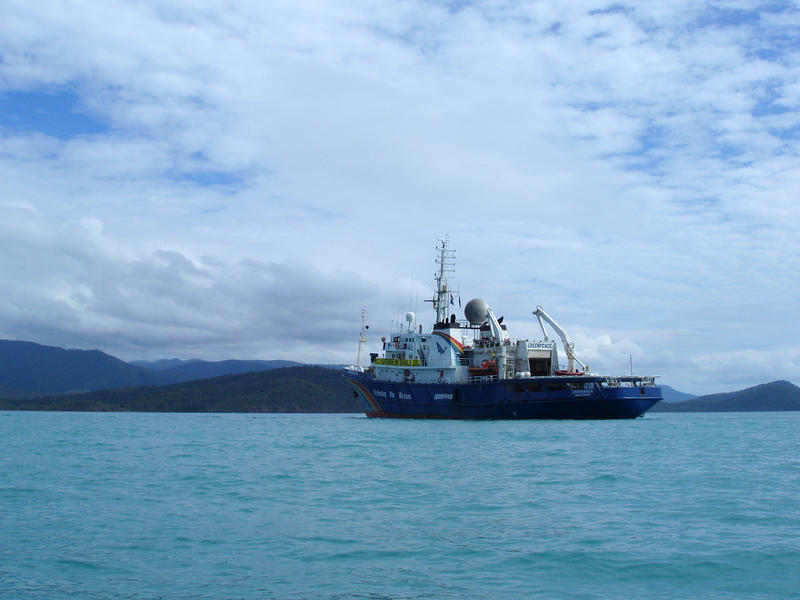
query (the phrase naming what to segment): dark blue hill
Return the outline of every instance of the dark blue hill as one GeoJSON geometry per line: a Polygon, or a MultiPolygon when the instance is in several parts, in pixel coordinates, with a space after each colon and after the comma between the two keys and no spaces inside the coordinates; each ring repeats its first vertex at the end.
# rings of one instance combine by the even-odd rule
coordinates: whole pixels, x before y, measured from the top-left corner
{"type": "Polygon", "coordinates": [[[653,407],[649,412],[742,412],[765,411],[800,411],[800,388],[787,381],[775,381],[734,392],[714,394],[696,397],[682,402],[660,403],[653,407]]]}
{"type": "Polygon", "coordinates": [[[685,401],[696,397],[697,396],[676,390],[669,385],[659,384],[662,390],[663,401],[668,403],[685,401]]]}
{"type": "Polygon", "coordinates": [[[41,345],[32,342],[0,340],[0,385],[30,392],[52,394],[92,390],[126,386],[156,385],[158,382],[154,372],[130,364],[97,350],[75,350],[41,345]]]}
{"type": "Polygon", "coordinates": [[[263,361],[231,360],[212,362],[198,360],[184,361],[177,359],[154,361],[155,369],[128,363],[97,350],[81,350],[60,348],[23,341],[0,340],[0,397],[21,397],[44,394],[75,393],[125,387],[158,386],[210,378],[225,375],[261,371],[299,365],[295,362],[282,360],[263,361]]]}

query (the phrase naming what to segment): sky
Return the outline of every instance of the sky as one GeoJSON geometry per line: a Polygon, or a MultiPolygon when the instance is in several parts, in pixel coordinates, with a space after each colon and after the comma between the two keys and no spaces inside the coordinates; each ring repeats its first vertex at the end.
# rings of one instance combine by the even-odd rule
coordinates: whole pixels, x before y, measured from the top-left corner
{"type": "Polygon", "coordinates": [[[579,357],[596,372],[658,374],[662,383],[693,394],[735,390],[780,378],[800,384],[800,5],[792,2],[553,2],[348,0],[300,2],[234,0],[180,1],[3,0],[0,14],[0,337],[72,348],[96,348],[122,358],[285,359],[316,363],[354,363],[363,307],[368,313],[370,351],[412,310],[426,329],[433,324],[431,298],[437,242],[446,236],[456,252],[455,284],[463,301],[482,296],[506,322],[512,337],[541,337],[532,311],[540,304],[569,332],[579,357]]]}

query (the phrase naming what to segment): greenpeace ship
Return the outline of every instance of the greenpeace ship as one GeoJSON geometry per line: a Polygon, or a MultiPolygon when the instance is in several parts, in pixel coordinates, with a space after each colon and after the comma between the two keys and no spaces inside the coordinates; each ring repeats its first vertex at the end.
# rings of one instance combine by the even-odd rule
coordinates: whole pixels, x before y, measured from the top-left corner
{"type": "Polygon", "coordinates": [[[498,318],[486,302],[478,297],[464,305],[465,321],[457,320],[453,293],[448,287],[448,275],[454,273],[455,254],[445,239],[437,249],[436,291],[431,301],[437,316],[431,332],[425,334],[411,311],[406,316],[406,324],[393,333],[390,339],[382,338],[383,354],[371,353],[369,366],[360,366],[361,348],[366,347],[364,311],[357,364],[346,368],[344,373],[361,399],[366,416],[372,417],[471,419],[615,419],[639,417],[663,398],[653,376],[607,376],[594,373],[575,355],[573,344],[565,331],[539,306],[534,312],[542,329],[543,340],[510,339],[502,317],[498,318]],[[561,370],[556,340],[548,338],[545,322],[560,338],[567,361],[566,369],[561,370]]]}

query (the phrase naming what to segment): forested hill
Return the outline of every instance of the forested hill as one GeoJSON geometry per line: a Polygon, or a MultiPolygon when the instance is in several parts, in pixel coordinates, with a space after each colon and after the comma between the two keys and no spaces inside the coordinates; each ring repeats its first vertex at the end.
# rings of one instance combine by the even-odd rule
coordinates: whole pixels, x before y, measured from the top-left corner
{"type": "Polygon", "coordinates": [[[742,412],[765,411],[800,411],[800,388],[787,381],[775,381],[734,392],[714,394],[696,397],[682,402],[660,403],[652,408],[650,412],[742,412]]]}
{"type": "Polygon", "coordinates": [[[230,375],[164,386],[111,389],[80,394],[30,398],[0,399],[0,410],[126,411],[151,412],[237,412],[338,413],[361,412],[360,402],[354,397],[352,388],[340,372],[329,368],[300,366],[276,369],[260,372],[230,375]]]}

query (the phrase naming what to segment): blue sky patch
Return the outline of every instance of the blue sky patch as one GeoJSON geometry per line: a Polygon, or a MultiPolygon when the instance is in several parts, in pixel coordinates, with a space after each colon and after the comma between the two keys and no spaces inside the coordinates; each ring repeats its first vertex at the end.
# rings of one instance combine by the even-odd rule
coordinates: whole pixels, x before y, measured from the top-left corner
{"type": "Polygon", "coordinates": [[[182,171],[173,169],[168,171],[167,175],[170,180],[177,182],[189,182],[204,186],[236,186],[242,184],[243,180],[243,176],[232,173],[221,171],[207,170],[209,171],[182,171]]]}
{"type": "Polygon", "coordinates": [[[108,129],[107,124],[91,116],[80,107],[79,97],[72,91],[6,91],[0,93],[0,127],[19,132],[36,132],[64,140],[77,136],[105,133],[108,129]]]}

